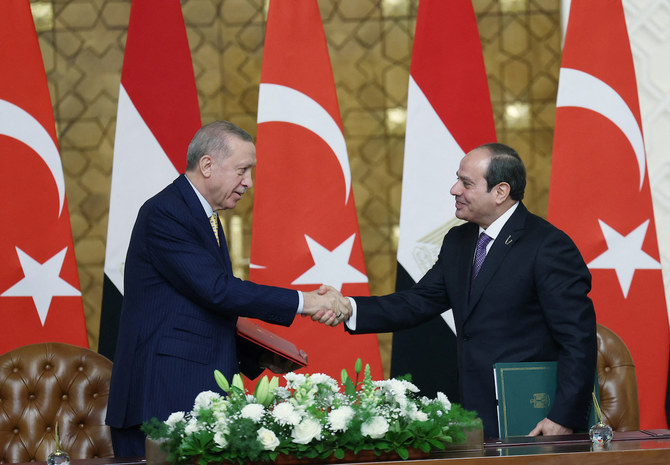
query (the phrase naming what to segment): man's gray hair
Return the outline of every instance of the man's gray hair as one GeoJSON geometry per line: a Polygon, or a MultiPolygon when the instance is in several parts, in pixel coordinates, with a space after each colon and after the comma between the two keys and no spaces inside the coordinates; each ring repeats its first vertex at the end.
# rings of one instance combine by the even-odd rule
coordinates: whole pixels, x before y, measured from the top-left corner
{"type": "Polygon", "coordinates": [[[244,141],[253,143],[253,139],[251,135],[243,129],[232,123],[227,121],[215,121],[204,126],[198,130],[188,146],[186,171],[190,171],[196,168],[201,158],[206,154],[220,153],[226,158],[229,154],[229,146],[228,141],[230,137],[236,137],[244,141]]]}

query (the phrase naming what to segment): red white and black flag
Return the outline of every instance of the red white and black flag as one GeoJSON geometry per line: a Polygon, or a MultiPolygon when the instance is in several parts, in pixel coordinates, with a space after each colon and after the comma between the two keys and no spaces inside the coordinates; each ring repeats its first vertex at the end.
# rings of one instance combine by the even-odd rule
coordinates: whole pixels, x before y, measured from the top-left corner
{"type": "Polygon", "coordinates": [[[0,347],[0,353],[28,344],[53,341],[88,347],[88,341],[60,154],[58,147],[52,106],[37,36],[28,0],[0,2],[0,113],[0,163],[3,167],[0,185],[0,216],[2,223],[0,230],[0,347]]]}
{"type": "MultiPolygon", "coordinates": [[[[422,0],[419,4],[410,75],[401,204],[396,289],[405,289],[417,282],[434,263],[446,232],[460,221],[455,216],[454,200],[450,193],[461,158],[468,152],[481,144],[496,141],[496,135],[478,28],[471,1],[422,0]]],[[[445,313],[418,327],[393,333],[391,376],[398,376],[411,372],[413,381],[425,395],[432,396],[440,390],[453,400],[459,400],[457,377],[455,328],[451,310],[445,308],[445,313]]]]}
{"type": "Polygon", "coordinates": [[[670,335],[643,137],[634,67],[621,0],[572,0],[559,79],[548,215],[549,220],[569,234],[577,244],[593,276],[592,293],[598,322],[611,329],[623,339],[632,354],[637,373],[641,428],[665,428],[667,424],[664,407],[668,377],[668,360],[670,349],[670,335]]]}
{"type": "MultiPolygon", "coordinates": [[[[347,295],[370,295],[354,201],[349,163],[330,60],[317,1],[272,0],[269,7],[259,96],[257,146],[250,276],[254,282],[309,291],[317,288],[323,283],[331,285],[347,295]]],[[[309,354],[309,372],[323,372],[338,380],[343,367],[351,371],[358,356],[371,365],[373,377],[382,378],[377,335],[350,336],[341,329],[321,326],[308,319],[297,319],[290,328],[267,326],[270,330],[294,342],[309,354]]]]}
{"type": "Polygon", "coordinates": [[[143,0],[132,2],[118,104],[113,166],[101,320],[99,352],[112,360],[116,344],[123,292],[123,272],[126,254],[133,226],[139,209],[146,200],[164,188],[185,170],[188,144],[200,126],[200,115],[191,57],[179,0],[143,0]]]}

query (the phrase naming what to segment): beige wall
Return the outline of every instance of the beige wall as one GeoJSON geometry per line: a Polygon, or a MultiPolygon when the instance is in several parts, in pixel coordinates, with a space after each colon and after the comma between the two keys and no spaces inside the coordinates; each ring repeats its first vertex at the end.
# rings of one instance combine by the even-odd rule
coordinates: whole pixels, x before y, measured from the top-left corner
{"type": "MultiPolygon", "coordinates": [[[[93,348],[97,347],[117,99],[130,6],[130,0],[56,0],[32,2],[55,112],[90,343],[93,348]]],[[[395,285],[396,241],[401,185],[406,97],[417,0],[319,0],[333,67],[351,165],[354,190],[371,290],[375,294],[391,292],[395,285]]],[[[536,214],[546,215],[558,69],[560,64],[560,0],[474,0],[488,75],[499,140],[518,149],[527,164],[529,177],[526,203],[536,214]]],[[[265,20],[263,0],[183,0],[182,6],[191,48],[203,122],[228,118],[255,134],[256,108],[262,58],[265,20]]],[[[240,255],[234,258],[238,275],[246,276],[249,254],[252,199],[249,195],[226,217],[230,240],[242,245],[240,255]]],[[[380,336],[387,369],[390,336],[380,336]]],[[[445,172],[445,182],[450,182],[453,174],[445,172]]]]}

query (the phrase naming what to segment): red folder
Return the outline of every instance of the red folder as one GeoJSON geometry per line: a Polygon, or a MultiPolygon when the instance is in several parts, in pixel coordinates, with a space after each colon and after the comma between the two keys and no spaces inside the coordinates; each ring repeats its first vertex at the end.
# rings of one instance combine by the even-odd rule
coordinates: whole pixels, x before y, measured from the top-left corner
{"type": "Polygon", "coordinates": [[[249,341],[258,346],[298,365],[297,369],[308,365],[308,358],[307,353],[302,350],[297,348],[295,344],[250,321],[248,318],[240,317],[237,322],[236,331],[237,329],[237,335],[249,341]]]}

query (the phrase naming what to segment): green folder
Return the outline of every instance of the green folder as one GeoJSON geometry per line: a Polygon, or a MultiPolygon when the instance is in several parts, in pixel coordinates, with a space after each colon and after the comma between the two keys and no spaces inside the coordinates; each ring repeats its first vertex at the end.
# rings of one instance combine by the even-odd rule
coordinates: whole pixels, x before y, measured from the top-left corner
{"type": "MultiPolygon", "coordinates": [[[[557,361],[543,362],[500,363],[494,364],[494,372],[498,405],[498,420],[500,437],[517,436],[527,435],[550,411],[554,399],[556,387],[557,361]]],[[[589,426],[597,422],[595,410],[592,406],[589,426]]],[[[594,385],[597,398],[599,399],[597,378],[594,385]]]]}

